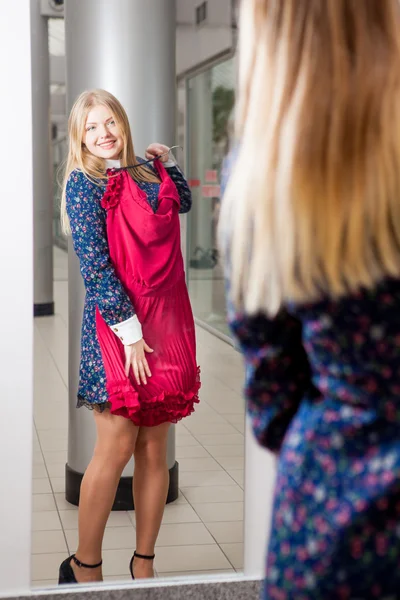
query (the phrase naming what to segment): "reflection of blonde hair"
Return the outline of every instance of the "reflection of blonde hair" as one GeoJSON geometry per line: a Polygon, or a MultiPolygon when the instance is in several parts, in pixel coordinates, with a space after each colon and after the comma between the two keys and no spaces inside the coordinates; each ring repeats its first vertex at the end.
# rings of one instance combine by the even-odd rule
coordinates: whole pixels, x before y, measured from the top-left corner
{"type": "MultiPolygon", "coordinates": [[[[120,129],[124,142],[121,158],[121,166],[134,165],[138,164],[135,154],[128,118],[124,109],[118,100],[110,93],[104,90],[98,89],[84,92],[76,99],[70,114],[68,125],[69,147],[64,178],[61,205],[61,222],[64,233],[69,234],[70,230],[66,207],[66,186],[69,176],[73,170],[80,169],[91,181],[105,179],[105,159],[96,157],[88,151],[83,141],[88,113],[94,107],[100,105],[108,107],[120,129]]],[[[145,167],[139,167],[130,170],[131,176],[138,181],[160,182],[158,177],[145,167]]]]}
{"type": "Polygon", "coordinates": [[[220,222],[222,237],[228,240],[233,300],[250,312],[263,309],[274,315],[285,301],[311,302],[325,294],[336,298],[365,286],[370,289],[385,276],[400,276],[400,6],[398,0],[365,0],[358,2],[343,0],[247,0],[242,3],[239,45],[239,96],[237,110],[236,133],[240,143],[239,155],[225,194],[220,222]]]}

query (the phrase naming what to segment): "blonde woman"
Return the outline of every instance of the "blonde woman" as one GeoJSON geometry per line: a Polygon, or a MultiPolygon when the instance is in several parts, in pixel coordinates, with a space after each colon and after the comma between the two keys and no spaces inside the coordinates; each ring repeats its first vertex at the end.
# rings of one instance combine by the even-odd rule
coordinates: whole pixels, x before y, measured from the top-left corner
{"type": "Polygon", "coordinates": [[[153,143],[146,150],[146,161],[135,157],[127,114],[116,98],[104,90],[93,90],[80,95],[73,106],[69,120],[69,147],[62,206],[63,230],[71,234],[86,289],[81,345],[81,357],[78,405],[93,409],[97,430],[97,441],[93,456],[81,483],[79,513],[79,542],[77,552],[61,563],[59,583],[102,581],[101,550],[104,531],[122,471],[133,454],[135,459],[133,490],[136,519],[136,549],[129,566],[132,578],[153,577],[154,550],[169,486],[169,477],[166,459],[168,427],[193,412],[200,385],[196,357],[194,322],[186,286],[180,242],[179,214],[191,209],[191,192],[181,172],[169,155],[169,147],[153,143]]]}
{"type": "Polygon", "coordinates": [[[227,264],[231,327],[240,344],[247,367],[246,390],[248,409],[258,441],[278,455],[276,489],[264,594],[268,600],[330,600],[399,598],[400,588],[400,6],[398,0],[245,0],[242,4],[240,23],[239,93],[236,129],[239,146],[226,169],[230,174],[222,206],[221,235],[227,264]]]}

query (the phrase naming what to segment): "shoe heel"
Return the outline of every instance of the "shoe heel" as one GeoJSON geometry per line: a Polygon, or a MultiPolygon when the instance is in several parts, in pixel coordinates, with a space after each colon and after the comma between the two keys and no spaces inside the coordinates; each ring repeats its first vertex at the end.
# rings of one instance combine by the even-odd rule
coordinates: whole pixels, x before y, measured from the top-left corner
{"type": "Polygon", "coordinates": [[[64,574],[61,568],[60,567],[59,572],[58,585],[67,583],[66,579],[65,578],[64,574]]]}
{"type": "Polygon", "coordinates": [[[59,572],[59,579],[58,583],[63,584],[78,583],[76,579],[71,565],[72,559],[78,567],[82,567],[90,569],[98,568],[102,565],[102,561],[94,565],[87,564],[83,563],[77,559],[75,555],[71,555],[60,565],[59,572]]]}

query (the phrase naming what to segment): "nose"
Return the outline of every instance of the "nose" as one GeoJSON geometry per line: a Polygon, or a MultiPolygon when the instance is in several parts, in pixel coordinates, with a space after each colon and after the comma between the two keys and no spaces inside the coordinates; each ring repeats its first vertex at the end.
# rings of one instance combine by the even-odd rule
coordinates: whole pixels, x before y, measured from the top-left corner
{"type": "Polygon", "coordinates": [[[100,125],[99,132],[99,137],[102,139],[104,139],[108,137],[108,131],[106,126],[104,125],[100,125]]]}

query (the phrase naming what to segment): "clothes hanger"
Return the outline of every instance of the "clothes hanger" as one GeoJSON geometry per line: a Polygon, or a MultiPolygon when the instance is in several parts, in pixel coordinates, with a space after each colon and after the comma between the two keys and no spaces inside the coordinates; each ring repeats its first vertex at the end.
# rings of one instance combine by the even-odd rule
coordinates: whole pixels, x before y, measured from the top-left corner
{"type": "Polygon", "coordinates": [[[123,170],[129,169],[133,169],[139,167],[144,166],[154,161],[155,160],[157,160],[163,156],[170,153],[173,149],[179,148],[183,150],[182,146],[178,145],[176,145],[171,147],[166,151],[158,155],[153,158],[141,163],[139,163],[135,165],[122,167],[114,168],[113,171],[116,172],[123,170]]]}

